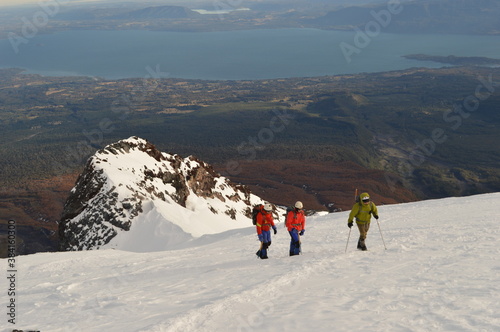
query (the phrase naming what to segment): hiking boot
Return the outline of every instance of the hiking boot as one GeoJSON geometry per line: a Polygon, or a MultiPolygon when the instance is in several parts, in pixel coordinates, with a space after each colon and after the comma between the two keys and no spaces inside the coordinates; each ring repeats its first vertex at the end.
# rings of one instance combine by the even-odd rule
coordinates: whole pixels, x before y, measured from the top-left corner
{"type": "Polygon", "coordinates": [[[366,244],[365,246],[365,241],[361,239],[359,239],[358,242],[357,249],[359,250],[366,251],[367,249],[366,244]]]}

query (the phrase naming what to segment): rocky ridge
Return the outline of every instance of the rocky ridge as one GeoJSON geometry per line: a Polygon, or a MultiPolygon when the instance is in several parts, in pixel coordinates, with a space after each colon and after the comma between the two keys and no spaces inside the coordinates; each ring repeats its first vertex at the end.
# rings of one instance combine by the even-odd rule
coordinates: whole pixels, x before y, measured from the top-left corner
{"type": "MultiPolygon", "coordinates": [[[[121,234],[144,228],[151,217],[156,223],[152,237],[164,232],[158,231],[158,226],[162,229],[181,229],[183,234],[182,238],[196,237],[206,234],[212,234],[231,229],[251,226],[251,206],[264,201],[253,194],[244,186],[233,183],[228,179],[219,175],[211,166],[192,156],[184,158],[178,155],[161,152],[152,143],[137,137],[132,137],[109,145],[95,153],[87,162],[84,170],[80,175],[66,202],[59,227],[60,250],[77,250],[98,249],[113,242],[121,234]]],[[[113,247],[120,249],[122,244],[119,240],[113,247]]],[[[168,242],[168,237],[162,239],[160,234],[159,240],[168,242]]]]}

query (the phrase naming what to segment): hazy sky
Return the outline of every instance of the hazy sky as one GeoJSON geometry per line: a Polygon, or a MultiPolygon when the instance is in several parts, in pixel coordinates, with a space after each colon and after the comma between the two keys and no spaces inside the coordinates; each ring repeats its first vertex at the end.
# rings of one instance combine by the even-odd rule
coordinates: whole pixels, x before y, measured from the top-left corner
{"type": "MultiPolygon", "coordinates": [[[[27,4],[36,4],[40,1],[48,3],[52,2],[56,2],[60,4],[68,3],[87,2],[100,2],[104,3],[108,2],[112,3],[113,2],[144,2],[139,0],[107,0],[0,0],[0,6],[7,6],[27,4]]],[[[147,1],[150,2],[161,2],[166,4],[171,3],[191,3],[210,2],[210,0],[163,0],[161,1],[147,1]]],[[[244,1],[249,1],[247,0],[241,0],[244,1]]]]}
{"type": "MultiPolygon", "coordinates": [[[[280,2],[285,3],[290,0],[145,0],[147,1],[141,0],[0,0],[0,6],[7,6],[31,4],[37,5],[40,2],[50,3],[56,2],[62,5],[68,3],[100,2],[101,3],[131,2],[144,3],[155,3],[159,5],[164,4],[164,5],[173,4],[180,5],[184,4],[188,5],[199,4],[207,4],[214,3],[218,1],[224,3],[244,6],[245,3],[254,2],[259,2],[263,3],[268,2],[273,2],[275,3],[280,2]]],[[[348,3],[359,5],[360,3],[383,2],[385,0],[314,0],[314,2],[341,3],[348,3]]],[[[304,2],[311,1],[313,0],[302,0],[304,2]]],[[[399,0],[402,2],[407,0],[399,0]]]]}
{"type": "MultiPolygon", "coordinates": [[[[40,2],[49,4],[57,3],[60,5],[82,3],[89,3],[93,2],[104,3],[131,2],[140,3],[144,3],[148,5],[185,5],[208,4],[215,3],[216,1],[220,1],[223,3],[236,4],[240,4],[242,5],[246,2],[266,2],[261,0],[144,0],[77,0],[0,0],[0,7],[4,6],[25,5],[29,4],[36,5],[40,2]]],[[[274,2],[278,1],[287,1],[285,0],[273,0],[274,2]]]]}
{"type": "MultiPolygon", "coordinates": [[[[0,0],[0,6],[7,6],[29,4],[37,4],[40,2],[49,4],[55,2],[59,4],[85,2],[118,2],[118,0],[111,0],[113,1],[105,0],[0,0]]],[[[188,2],[192,0],[184,0],[188,2]]],[[[170,2],[168,0],[164,2],[170,2]]]]}
{"type": "MultiPolygon", "coordinates": [[[[39,0],[0,0],[0,6],[25,5],[23,4],[38,4],[39,0]]],[[[54,2],[58,2],[56,3],[62,4],[66,2],[75,2],[77,1],[57,0],[40,0],[43,2],[47,3],[54,2]]],[[[95,0],[86,0],[86,2],[97,1],[95,0]]],[[[96,0],[99,1],[101,0],[96,0]]]]}
{"type": "Polygon", "coordinates": [[[23,4],[31,3],[35,3],[38,1],[34,0],[0,0],[0,6],[20,5],[23,4]]]}

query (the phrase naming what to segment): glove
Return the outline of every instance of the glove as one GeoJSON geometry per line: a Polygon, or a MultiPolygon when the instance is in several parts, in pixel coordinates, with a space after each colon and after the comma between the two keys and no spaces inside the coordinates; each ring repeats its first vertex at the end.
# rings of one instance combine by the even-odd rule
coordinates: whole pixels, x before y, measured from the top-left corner
{"type": "Polygon", "coordinates": [[[350,229],[353,225],[353,222],[348,222],[348,224],[347,224],[350,229]]]}
{"type": "Polygon", "coordinates": [[[300,231],[299,235],[303,236],[305,232],[304,228],[303,230],[300,231]]]}
{"type": "Polygon", "coordinates": [[[262,234],[258,234],[258,238],[260,242],[263,242],[263,235],[262,234]]]}
{"type": "Polygon", "coordinates": [[[275,236],[277,233],[277,229],[274,225],[273,227],[273,229],[275,236]]]}
{"type": "Polygon", "coordinates": [[[379,218],[379,216],[378,215],[374,215],[374,217],[377,221],[379,218]]]}

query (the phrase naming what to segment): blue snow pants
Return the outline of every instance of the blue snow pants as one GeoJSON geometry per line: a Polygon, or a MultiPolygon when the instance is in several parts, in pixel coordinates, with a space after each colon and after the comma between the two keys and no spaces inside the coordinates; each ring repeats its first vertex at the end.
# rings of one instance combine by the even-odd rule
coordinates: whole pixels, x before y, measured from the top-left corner
{"type": "Polygon", "coordinates": [[[295,228],[290,231],[289,230],[290,237],[291,235],[290,250],[290,256],[297,255],[299,255],[301,251],[300,244],[300,239],[299,232],[295,228]]]}
{"type": "Polygon", "coordinates": [[[258,251],[260,251],[260,258],[265,259],[267,259],[268,258],[267,253],[267,248],[270,246],[271,242],[271,232],[270,230],[268,231],[262,231],[262,235],[263,239],[262,244],[262,248],[258,251]]]}

